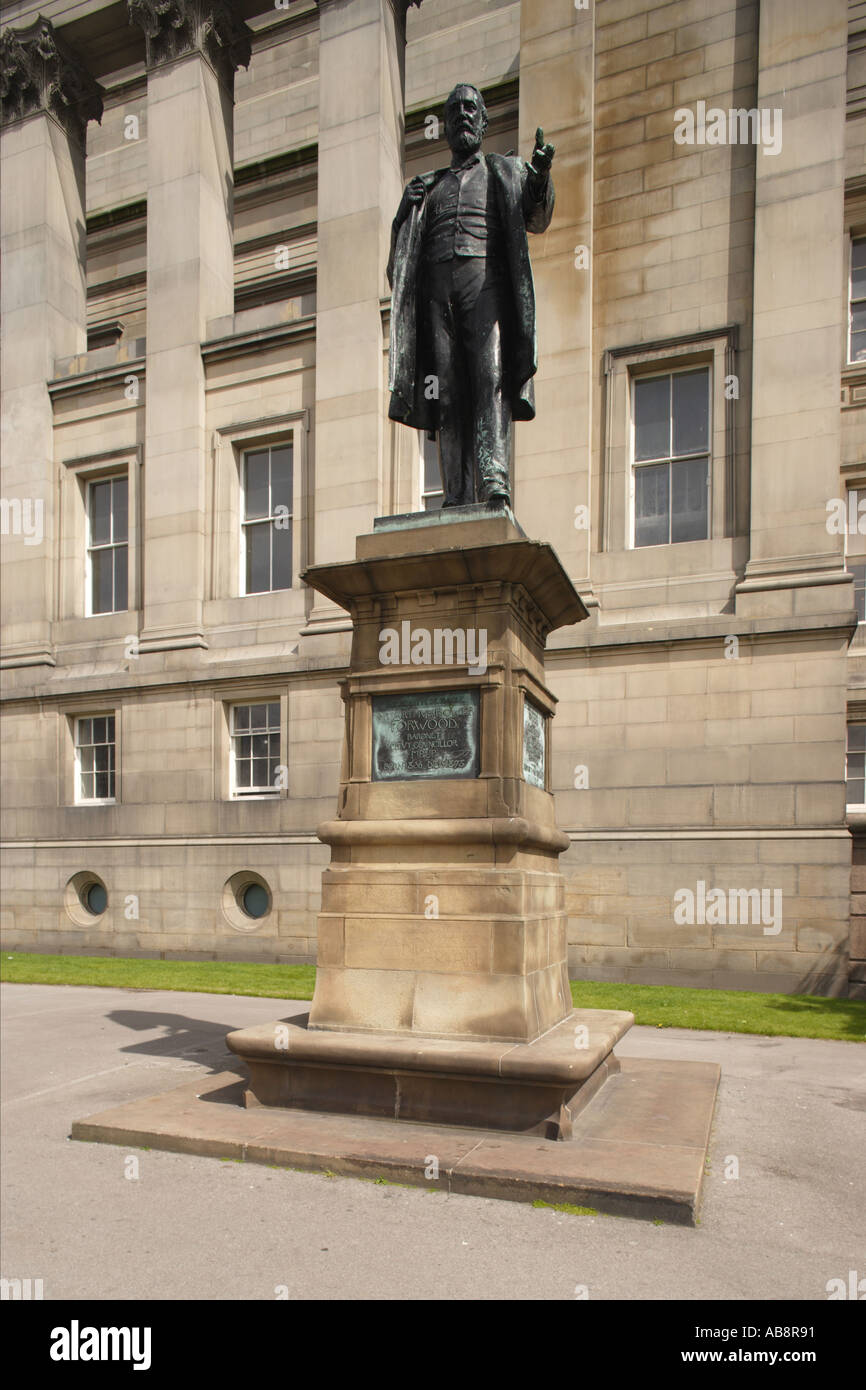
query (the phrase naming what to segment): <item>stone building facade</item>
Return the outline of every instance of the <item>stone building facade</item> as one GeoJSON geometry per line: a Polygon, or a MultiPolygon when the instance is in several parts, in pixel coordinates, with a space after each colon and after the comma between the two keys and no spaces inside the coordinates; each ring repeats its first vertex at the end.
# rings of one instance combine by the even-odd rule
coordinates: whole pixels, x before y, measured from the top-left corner
{"type": "Polygon", "coordinates": [[[457,80],[477,83],[489,108],[488,150],[531,152],[536,126],[555,144],[556,211],[548,232],[532,239],[540,353],[536,421],[515,427],[514,509],[527,535],[552,542],[591,616],[553,636],[547,679],[559,700],[550,768],[559,824],[568,834],[569,961],[573,977],[846,995],[863,990],[866,949],[866,646],[863,641],[866,511],[866,10],[864,0],[430,0],[172,0],[15,0],[2,6],[3,768],[3,942],[21,950],[311,961],[325,850],[314,830],[335,811],[349,630],[346,614],[302,583],[307,565],[349,558],[376,516],[436,507],[435,444],[387,421],[389,226],[406,177],[447,162],[441,106],[457,80]]]}

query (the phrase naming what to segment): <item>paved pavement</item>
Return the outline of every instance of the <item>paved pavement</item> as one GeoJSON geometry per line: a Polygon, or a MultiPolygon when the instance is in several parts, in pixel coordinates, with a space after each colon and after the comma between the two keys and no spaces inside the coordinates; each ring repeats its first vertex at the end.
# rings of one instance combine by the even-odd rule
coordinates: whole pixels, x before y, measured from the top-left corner
{"type": "Polygon", "coordinates": [[[45,1299],[272,1299],[281,1287],[291,1299],[568,1299],[583,1285],[591,1299],[826,1299],[828,1280],[866,1274],[866,1206],[862,1163],[866,1145],[866,1047],[851,1043],[634,1028],[617,1048],[618,1056],[719,1061],[722,1075],[701,1223],[695,1230],[607,1216],[571,1216],[520,1204],[292,1172],[206,1158],[79,1143],[67,1138],[74,1120],[238,1065],[223,1043],[227,1031],[293,1013],[287,1001],[167,992],[4,984],[3,989],[3,1277],[43,1279],[45,1299]]]}

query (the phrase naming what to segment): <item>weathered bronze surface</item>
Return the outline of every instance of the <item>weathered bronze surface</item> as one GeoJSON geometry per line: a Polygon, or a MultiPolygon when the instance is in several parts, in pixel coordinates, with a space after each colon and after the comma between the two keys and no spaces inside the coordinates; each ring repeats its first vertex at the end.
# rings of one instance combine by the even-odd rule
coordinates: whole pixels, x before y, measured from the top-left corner
{"type": "Polygon", "coordinates": [[[526,781],[543,789],[545,785],[545,720],[539,709],[528,700],[524,700],[523,761],[523,776],[526,781]]]}
{"type": "Polygon", "coordinates": [[[450,166],[416,177],[407,185],[393,224],[388,276],[392,287],[389,417],[438,435],[445,508],[476,502],[510,503],[509,467],[512,419],[529,420],[535,416],[533,379],[536,369],[535,298],[526,231],[543,232],[551,221],[555,194],[550,173],[554,150],[538,129],[531,164],[512,155],[479,154],[488,116],[478,89],[463,83],[452,90],[445,107],[445,130],[452,157],[450,166]]]}
{"type": "Polygon", "coordinates": [[[421,778],[475,778],[479,771],[479,696],[476,690],[373,696],[372,705],[373,747],[372,780],[409,780],[421,778]]]}

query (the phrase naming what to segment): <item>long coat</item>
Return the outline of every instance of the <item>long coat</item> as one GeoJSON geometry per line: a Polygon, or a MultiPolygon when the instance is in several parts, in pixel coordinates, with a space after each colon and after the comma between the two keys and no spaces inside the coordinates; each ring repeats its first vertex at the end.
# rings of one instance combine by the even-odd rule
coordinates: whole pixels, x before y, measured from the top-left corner
{"type": "MultiPolygon", "coordinates": [[[[529,420],[535,417],[533,377],[537,368],[534,287],[526,232],[544,232],[550,223],[554,205],[553,179],[548,175],[540,200],[534,196],[535,171],[519,157],[493,153],[483,156],[493,179],[504,236],[513,308],[510,318],[512,330],[503,347],[507,392],[514,420],[529,420]]],[[[430,191],[449,170],[443,168],[422,176],[426,194],[419,206],[413,206],[401,224],[393,223],[388,275],[392,290],[390,330],[389,387],[391,393],[389,417],[412,427],[429,431],[438,430],[438,400],[425,398],[425,378],[433,373],[429,345],[425,342],[417,302],[422,242],[430,191]]]]}

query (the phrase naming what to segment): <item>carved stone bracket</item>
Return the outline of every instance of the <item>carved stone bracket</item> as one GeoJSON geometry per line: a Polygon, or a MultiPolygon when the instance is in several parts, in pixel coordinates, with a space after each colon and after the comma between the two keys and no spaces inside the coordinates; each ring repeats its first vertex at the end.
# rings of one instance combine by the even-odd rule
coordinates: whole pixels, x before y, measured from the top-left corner
{"type": "Polygon", "coordinates": [[[83,147],[88,120],[101,121],[103,109],[103,90],[70,47],[60,37],[49,20],[39,16],[30,26],[16,30],[8,27],[0,37],[0,120],[4,125],[41,112],[51,113],[71,137],[83,147]]]}
{"type": "Polygon", "coordinates": [[[252,32],[236,13],[230,0],[126,0],[130,23],[136,23],[145,34],[147,67],[151,68],[195,52],[203,54],[231,91],[234,73],[239,66],[249,67],[252,32]]]}

